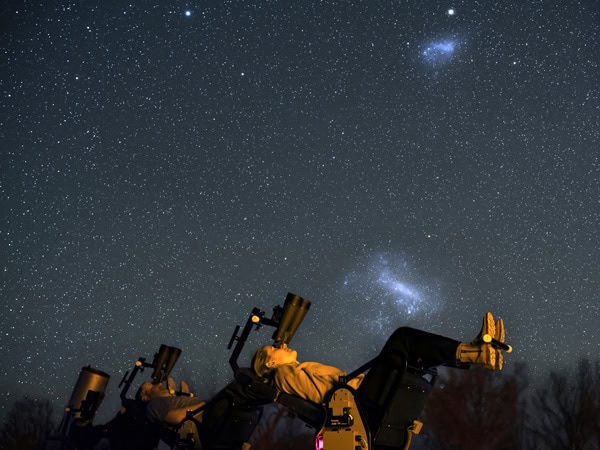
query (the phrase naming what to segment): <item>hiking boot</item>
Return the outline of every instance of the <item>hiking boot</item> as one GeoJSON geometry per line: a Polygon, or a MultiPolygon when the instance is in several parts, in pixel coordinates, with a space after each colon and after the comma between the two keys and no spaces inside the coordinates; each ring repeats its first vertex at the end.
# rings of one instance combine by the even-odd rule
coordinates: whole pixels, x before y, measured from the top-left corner
{"type": "MultiPolygon", "coordinates": [[[[495,326],[495,339],[500,342],[505,343],[505,331],[503,319],[497,319],[495,326]]],[[[501,350],[497,349],[496,352],[497,354],[495,368],[497,370],[502,370],[503,362],[503,355],[501,350]]]]}
{"type": "Polygon", "coordinates": [[[176,383],[174,379],[169,377],[167,381],[167,384],[168,390],[171,396],[175,396],[176,394],[176,383]]]}
{"type": "Polygon", "coordinates": [[[499,319],[496,321],[495,328],[495,333],[494,338],[498,341],[504,343],[505,341],[505,331],[503,319],[499,319]]]}
{"type": "Polygon", "coordinates": [[[482,327],[479,333],[473,341],[469,343],[462,343],[457,347],[456,358],[458,363],[467,364],[471,364],[494,370],[501,370],[503,362],[501,351],[497,350],[491,345],[492,339],[498,339],[500,336],[504,341],[504,324],[501,318],[496,323],[490,311],[484,315],[482,327]]]}
{"type": "Polygon", "coordinates": [[[491,312],[487,312],[483,318],[483,322],[481,330],[477,336],[472,342],[472,344],[476,344],[484,342],[487,343],[491,342],[491,339],[495,337],[496,333],[496,329],[493,316],[491,312]]]}
{"type": "Polygon", "coordinates": [[[185,381],[181,381],[180,384],[180,392],[185,393],[190,393],[189,387],[187,383],[185,381]]]}
{"type": "Polygon", "coordinates": [[[457,362],[461,364],[471,364],[493,370],[497,369],[501,369],[501,361],[498,365],[497,351],[489,344],[483,342],[479,343],[460,343],[457,348],[456,355],[457,362]]]}

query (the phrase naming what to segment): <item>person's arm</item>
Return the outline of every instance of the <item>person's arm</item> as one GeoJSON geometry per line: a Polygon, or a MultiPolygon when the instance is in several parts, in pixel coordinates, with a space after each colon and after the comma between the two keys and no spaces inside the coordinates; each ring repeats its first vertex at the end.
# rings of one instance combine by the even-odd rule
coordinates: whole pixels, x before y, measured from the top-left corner
{"type": "Polygon", "coordinates": [[[340,376],[344,374],[341,370],[335,367],[313,362],[305,362],[296,366],[292,365],[285,365],[276,369],[273,378],[273,383],[280,391],[298,396],[304,399],[317,403],[321,403],[326,395],[333,387],[338,380],[340,376]]]}
{"type": "Polygon", "coordinates": [[[289,394],[295,395],[304,399],[316,402],[320,402],[320,394],[305,372],[291,365],[283,365],[275,370],[273,377],[273,383],[276,388],[282,392],[289,394]]]}
{"type": "MultiPolygon", "coordinates": [[[[206,404],[207,403],[203,401],[196,404],[170,410],[164,418],[164,422],[170,425],[179,425],[186,417],[188,411],[192,411],[197,409],[206,404]]],[[[202,415],[203,409],[193,417],[197,419],[202,415]]]]}

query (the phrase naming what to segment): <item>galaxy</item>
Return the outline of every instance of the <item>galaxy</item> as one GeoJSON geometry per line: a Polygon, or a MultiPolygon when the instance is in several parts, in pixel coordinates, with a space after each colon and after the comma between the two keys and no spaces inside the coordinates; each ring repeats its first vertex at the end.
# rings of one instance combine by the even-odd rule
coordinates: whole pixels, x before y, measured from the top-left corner
{"type": "MultiPolygon", "coordinates": [[[[405,258],[400,255],[387,254],[381,253],[373,257],[364,270],[349,273],[344,280],[344,289],[347,296],[357,292],[357,302],[361,297],[365,301],[371,301],[379,303],[380,309],[384,311],[390,325],[399,317],[417,314],[429,313],[443,302],[439,292],[437,295],[430,295],[434,284],[433,280],[420,280],[411,268],[405,258]]],[[[382,318],[377,318],[378,328],[383,328],[382,318]]]]}
{"type": "Polygon", "coordinates": [[[432,64],[439,64],[444,62],[448,62],[454,54],[456,49],[457,45],[453,40],[444,40],[430,43],[421,53],[425,61],[432,64]]]}
{"type": "MultiPolygon", "coordinates": [[[[506,371],[523,361],[533,379],[599,355],[600,229],[600,40],[600,12],[597,2],[490,2],[306,1],[290,3],[244,1],[32,2],[17,0],[0,9],[0,202],[2,214],[0,233],[2,312],[0,316],[0,415],[24,395],[50,400],[58,412],[66,405],[80,369],[89,365],[112,375],[97,421],[112,417],[119,408],[118,383],[138,357],[150,358],[163,343],[183,350],[172,376],[190,381],[200,396],[213,394],[231,379],[227,346],[235,326],[244,323],[254,306],[269,313],[291,292],[313,302],[292,343],[302,361],[318,361],[352,371],[374,356],[395,328],[408,325],[461,340],[473,340],[486,310],[504,319],[513,353],[504,358],[506,371]]],[[[272,333],[262,330],[252,334],[246,350],[268,343],[272,333]]]]}

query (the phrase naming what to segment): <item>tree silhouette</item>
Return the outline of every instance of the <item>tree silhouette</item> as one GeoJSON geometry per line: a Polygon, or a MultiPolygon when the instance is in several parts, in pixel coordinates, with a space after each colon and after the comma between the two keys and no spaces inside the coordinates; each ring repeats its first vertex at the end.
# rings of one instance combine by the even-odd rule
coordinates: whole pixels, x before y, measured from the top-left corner
{"type": "Polygon", "coordinates": [[[4,450],[37,450],[43,447],[48,437],[54,430],[55,426],[52,420],[52,416],[53,408],[48,400],[37,400],[25,397],[15,402],[7,414],[4,424],[0,430],[0,447],[4,450]]]}
{"type": "Polygon", "coordinates": [[[494,450],[509,450],[521,448],[520,419],[520,410],[524,400],[524,391],[527,384],[524,365],[519,365],[511,376],[505,373],[499,374],[488,370],[477,368],[462,371],[453,370],[441,375],[426,404],[424,418],[425,426],[423,440],[427,449],[494,450]]]}
{"type": "Polygon", "coordinates": [[[528,427],[528,448],[559,450],[591,450],[600,448],[600,360],[593,363],[587,360],[580,360],[574,373],[550,372],[546,386],[535,391],[532,397],[532,409],[535,413],[528,427]]]}

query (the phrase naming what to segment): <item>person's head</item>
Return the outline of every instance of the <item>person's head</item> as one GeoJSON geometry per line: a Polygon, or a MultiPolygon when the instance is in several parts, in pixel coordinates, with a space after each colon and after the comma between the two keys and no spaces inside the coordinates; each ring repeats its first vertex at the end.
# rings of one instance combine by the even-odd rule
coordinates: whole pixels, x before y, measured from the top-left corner
{"type": "Polygon", "coordinates": [[[256,351],[252,359],[252,367],[258,376],[264,376],[281,365],[297,363],[297,351],[287,347],[284,343],[281,347],[276,347],[271,345],[263,346],[256,351]]]}
{"type": "Polygon", "coordinates": [[[161,384],[154,384],[149,381],[145,381],[140,387],[135,397],[143,401],[149,401],[156,398],[161,397],[166,397],[170,396],[169,390],[161,384]]]}

